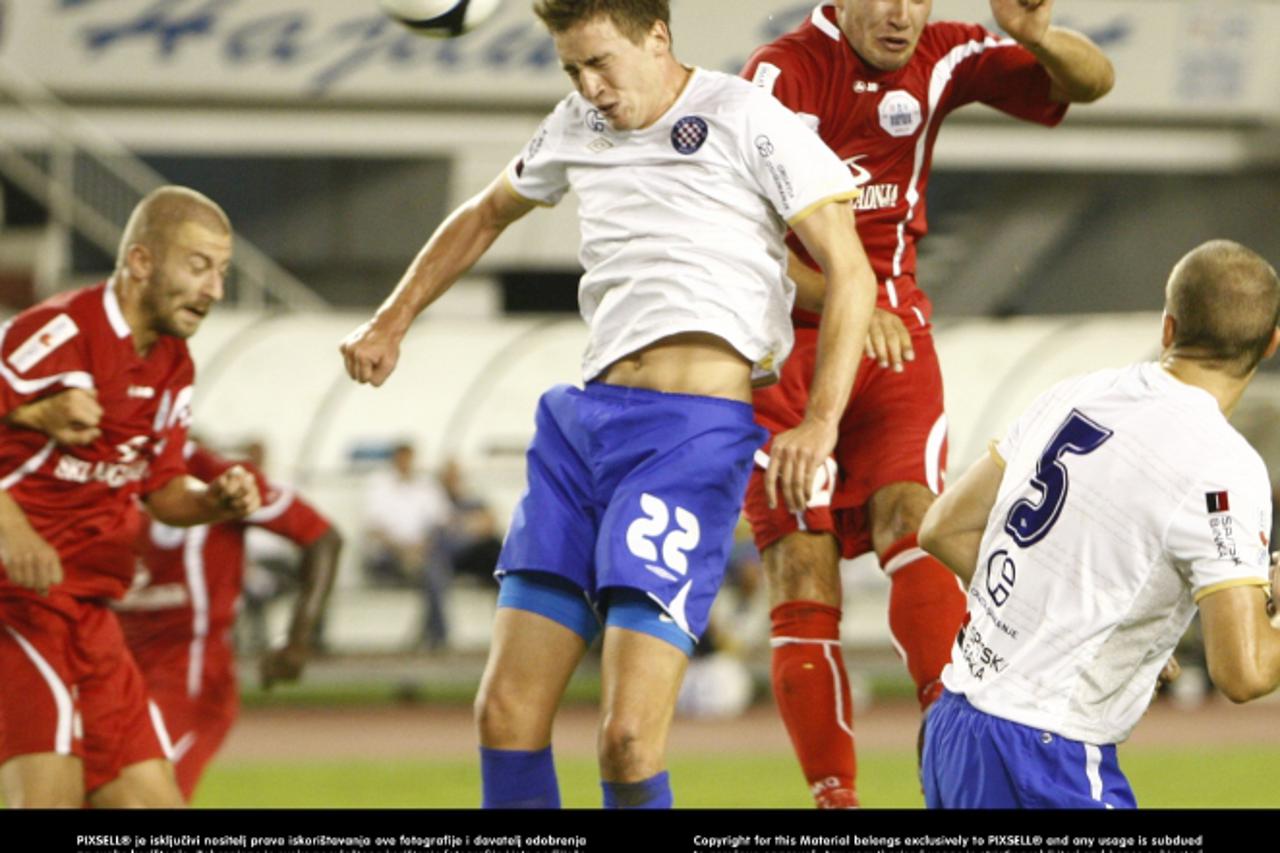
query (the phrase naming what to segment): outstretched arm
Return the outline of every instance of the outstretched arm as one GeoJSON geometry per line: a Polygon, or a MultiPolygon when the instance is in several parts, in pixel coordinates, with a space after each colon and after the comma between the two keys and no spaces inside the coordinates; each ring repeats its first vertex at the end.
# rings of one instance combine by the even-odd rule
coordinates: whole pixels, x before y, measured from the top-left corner
{"type": "Polygon", "coordinates": [[[286,639],[283,645],[270,651],[261,661],[259,669],[263,688],[270,688],[274,683],[296,681],[300,675],[311,652],[311,639],[323,613],[333,584],[343,542],[339,533],[331,526],[321,537],[304,549],[300,567],[301,587],[296,598],[286,639]]]}
{"type": "Polygon", "coordinates": [[[993,506],[996,500],[1003,471],[991,453],[983,456],[954,484],[948,484],[947,490],[931,505],[922,522],[918,537],[920,546],[946,565],[968,586],[975,571],[983,535],[993,506]]]}
{"type": "Polygon", "coordinates": [[[1082,33],[1051,25],[1053,0],[990,0],[991,9],[997,23],[1005,32],[1033,54],[1051,77],[1050,97],[1061,102],[1093,102],[1106,95],[1114,85],[1115,75],[1113,66],[1101,49],[1082,33]]]}
{"type": "Polygon", "coordinates": [[[846,202],[831,202],[791,225],[821,268],[826,282],[815,369],[804,419],[796,428],[780,434],[773,441],[766,477],[766,489],[771,506],[777,505],[777,488],[781,486],[787,507],[797,513],[807,505],[814,475],[835,447],[838,424],[847,403],[865,342],[876,293],[876,278],[855,231],[852,210],[846,202]]]}
{"type": "Polygon", "coordinates": [[[438,298],[482,256],[506,227],[534,208],[535,202],[518,196],[509,186],[504,175],[500,175],[485,190],[456,209],[434,232],[396,286],[371,319],[347,336],[340,346],[348,374],[358,382],[380,386],[393,371],[398,360],[400,344],[416,316],[438,298]]]}

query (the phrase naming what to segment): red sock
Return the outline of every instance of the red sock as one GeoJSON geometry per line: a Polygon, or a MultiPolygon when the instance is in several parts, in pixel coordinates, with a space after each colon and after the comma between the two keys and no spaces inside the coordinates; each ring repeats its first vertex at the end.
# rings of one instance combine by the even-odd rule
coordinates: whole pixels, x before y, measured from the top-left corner
{"type": "Polygon", "coordinates": [[[951,658],[953,644],[966,612],[966,596],[955,575],[942,564],[918,546],[917,535],[913,533],[894,543],[881,558],[883,567],[891,582],[889,606],[889,625],[897,650],[904,660],[917,689],[917,696],[923,711],[942,693],[941,672],[951,658]]]}
{"type": "Polygon", "coordinates": [[[814,798],[820,808],[849,808],[857,806],[852,701],[841,652],[839,628],[840,609],[809,601],[784,602],[771,611],[772,681],[775,700],[814,798]]]}

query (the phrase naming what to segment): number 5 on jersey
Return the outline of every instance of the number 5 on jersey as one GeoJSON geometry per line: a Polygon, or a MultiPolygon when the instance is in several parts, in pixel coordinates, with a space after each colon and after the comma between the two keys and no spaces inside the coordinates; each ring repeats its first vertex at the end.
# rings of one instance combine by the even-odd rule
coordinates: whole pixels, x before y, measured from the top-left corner
{"type": "Polygon", "coordinates": [[[1074,408],[1044,449],[1030,483],[1041,495],[1038,502],[1025,498],[1018,500],[1011,508],[1005,520],[1004,529],[1020,547],[1027,548],[1044,538],[1056,522],[1064,506],[1069,485],[1068,471],[1063,458],[1067,454],[1086,455],[1096,450],[1113,435],[1113,431],[1095,422],[1074,408]]]}

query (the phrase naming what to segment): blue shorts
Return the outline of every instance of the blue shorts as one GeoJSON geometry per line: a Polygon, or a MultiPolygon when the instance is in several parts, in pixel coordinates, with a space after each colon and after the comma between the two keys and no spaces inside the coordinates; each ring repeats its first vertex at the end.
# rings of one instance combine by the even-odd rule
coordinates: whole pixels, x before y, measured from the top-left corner
{"type": "Polygon", "coordinates": [[[1115,745],[1094,746],[992,716],[973,707],[964,696],[945,692],[928,711],[922,773],[927,808],[1068,808],[1072,809],[1136,808],[1135,796],[1118,766],[1115,745]]]}
{"type": "Polygon", "coordinates": [[[710,607],[721,583],[757,447],[762,446],[768,434],[755,424],[751,405],[730,400],[592,383],[581,389],[559,385],[542,395],[536,415],[536,433],[527,454],[528,487],[516,509],[497,566],[497,574],[532,570],[560,576],[580,588],[597,607],[609,588],[637,589],[658,605],[683,633],[696,641],[706,628],[710,607]]]}

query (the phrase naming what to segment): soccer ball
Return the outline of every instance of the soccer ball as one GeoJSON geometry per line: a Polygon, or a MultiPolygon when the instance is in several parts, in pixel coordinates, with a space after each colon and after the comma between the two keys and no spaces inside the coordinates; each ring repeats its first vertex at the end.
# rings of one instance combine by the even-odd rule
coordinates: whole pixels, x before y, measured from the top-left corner
{"type": "Polygon", "coordinates": [[[414,33],[428,37],[451,38],[459,36],[477,27],[496,12],[502,0],[380,0],[381,9],[389,16],[410,29],[414,33]]]}

